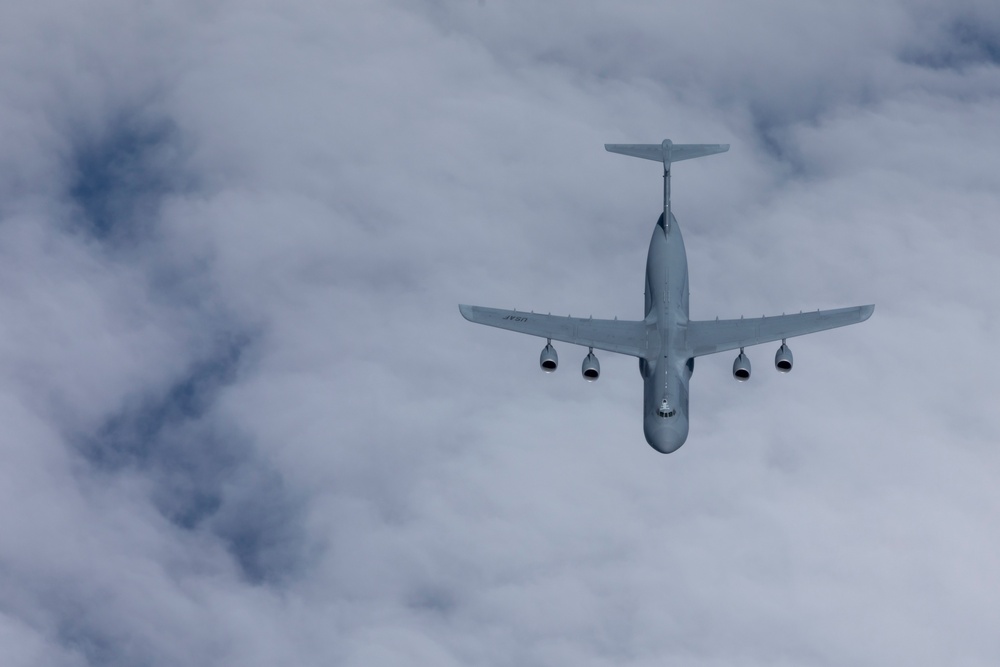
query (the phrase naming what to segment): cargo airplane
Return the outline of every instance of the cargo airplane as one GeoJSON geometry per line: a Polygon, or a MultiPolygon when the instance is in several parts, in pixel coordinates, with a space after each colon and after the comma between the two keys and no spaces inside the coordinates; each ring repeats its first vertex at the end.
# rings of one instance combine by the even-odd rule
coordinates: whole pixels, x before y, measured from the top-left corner
{"type": "Polygon", "coordinates": [[[688,269],[685,248],[678,223],[672,213],[670,197],[671,167],[674,162],[726,152],[729,144],[674,144],[668,139],[659,144],[606,144],[606,151],[662,162],[664,185],[663,210],[655,226],[649,246],[645,274],[645,319],[636,321],[566,317],[465,305],[459,305],[461,314],[469,321],[548,339],[538,361],[543,371],[554,372],[559,364],[553,340],[589,347],[581,368],[584,379],[597,381],[601,370],[594,349],[637,357],[644,384],[644,432],[647,442],[660,453],[675,452],[685,442],[689,429],[688,404],[690,382],[696,357],[729,350],[739,350],[731,371],[737,381],[749,380],[752,368],[744,347],[781,340],[774,362],[777,370],[786,374],[792,369],[793,357],[787,342],[788,338],[862,322],[872,316],[874,305],[787,314],[769,317],[698,321],[689,319],[688,269]]]}

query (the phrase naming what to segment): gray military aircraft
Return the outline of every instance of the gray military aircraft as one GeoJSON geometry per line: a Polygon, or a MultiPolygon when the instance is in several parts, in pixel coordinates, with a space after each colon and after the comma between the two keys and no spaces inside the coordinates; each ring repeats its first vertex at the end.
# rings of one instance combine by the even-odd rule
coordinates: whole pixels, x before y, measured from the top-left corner
{"type": "Polygon", "coordinates": [[[744,347],[781,340],[774,362],[777,370],[785,374],[792,369],[793,359],[787,338],[862,322],[872,316],[874,305],[756,318],[698,321],[689,319],[689,293],[686,251],[676,218],[670,210],[671,163],[728,151],[729,144],[675,144],[666,139],[660,144],[605,144],[609,152],[662,162],[664,173],[664,207],[649,244],[645,276],[645,317],[642,321],[606,320],[545,315],[528,312],[459,305],[461,313],[468,321],[546,338],[539,362],[543,371],[554,372],[559,363],[552,339],[590,348],[581,366],[584,379],[596,381],[601,372],[594,348],[637,357],[644,382],[644,432],[647,442],[659,452],[670,453],[681,447],[689,434],[688,389],[695,357],[739,348],[733,367],[733,377],[739,381],[749,380],[752,368],[744,347]]]}

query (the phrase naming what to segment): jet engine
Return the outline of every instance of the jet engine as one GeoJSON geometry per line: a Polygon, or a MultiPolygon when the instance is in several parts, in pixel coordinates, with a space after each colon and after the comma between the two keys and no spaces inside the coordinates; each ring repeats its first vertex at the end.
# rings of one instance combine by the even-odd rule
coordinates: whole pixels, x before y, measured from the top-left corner
{"type": "Polygon", "coordinates": [[[734,361],[733,366],[733,376],[737,381],[744,382],[750,378],[751,372],[751,366],[749,358],[745,354],[741,347],[739,354],[734,361]]]}
{"type": "Polygon", "coordinates": [[[776,353],[774,363],[776,368],[779,372],[786,373],[791,372],[793,365],[793,356],[790,349],[783,340],[781,345],[776,353]]]}
{"type": "Polygon", "coordinates": [[[555,349],[551,344],[550,340],[543,349],[540,356],[539,363],[542,370],[547,373],[554,372],[558,366],[558,356],[555,349]]]}
{"type": "Polygon", "coordinates": [[[600,366],[597,358],[594,354],[592,348],[584,359],[582,366],[582,376],[588,381],[595,381],[599,378],[600,372],[600,366]]]}

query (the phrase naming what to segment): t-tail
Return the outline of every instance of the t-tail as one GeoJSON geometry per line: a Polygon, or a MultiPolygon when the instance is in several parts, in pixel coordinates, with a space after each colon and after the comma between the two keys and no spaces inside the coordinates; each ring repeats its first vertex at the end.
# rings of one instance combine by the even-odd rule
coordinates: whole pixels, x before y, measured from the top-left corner
{"type": "Polygon", "coordinates": [[[664,229],[669,230],[671,222],[670,199],[670,169],[672,163],[695,158],[707,156],[728,151],[730,144],[674,144],[671,140],[665,139],[659,144],[604,144],[607,151],[644,159],[654,160],[662,163],[664,170],[664,229]]]}

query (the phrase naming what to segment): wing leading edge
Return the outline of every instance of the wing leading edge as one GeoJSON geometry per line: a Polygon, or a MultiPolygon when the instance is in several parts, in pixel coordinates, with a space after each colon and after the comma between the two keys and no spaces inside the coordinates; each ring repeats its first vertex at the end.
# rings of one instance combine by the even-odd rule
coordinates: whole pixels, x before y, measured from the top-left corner
{"type": "Polygon", "coordinates": [[[690,356],[700,356],[783,339],[863,322],[871,316],[874,310],[874,305],[861,306],[770,317],[724,320],[690,321],[687,330],[687,346],[690,356]]]}
{"type": "Polygon", "coordinates": [[[645,356],[647,349],[647,325],[644,321],[610,320],[557,316],[465,305],[459,305],[460,311],[464,318],[472,322],[588,347],[638,357],[645,356]]]}

